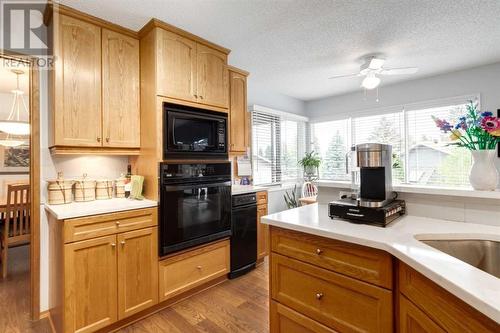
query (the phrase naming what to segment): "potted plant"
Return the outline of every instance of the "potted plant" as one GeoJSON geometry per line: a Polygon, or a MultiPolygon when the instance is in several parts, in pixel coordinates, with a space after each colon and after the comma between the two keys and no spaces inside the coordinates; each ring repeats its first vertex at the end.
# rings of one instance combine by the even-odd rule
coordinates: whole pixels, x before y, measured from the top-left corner
{"type": "Polygon", "coordinates": [[[300,166],[302,166],[304,170],[304,178],[309,181],[313,179],[317,176],[319,167],[321,163],[321,160],[317,154],[313,151],[310,152],[305,154],[305,156],[298,162],[300,166]]]}
{"type": "Polygon", "coordinates": [[[500,120],[490,112],[479,112],[477,103],[469,101],[466,114],[459,117],[456,124],[452,124],[446,120],[433,117],[436,124],[444,133],[450,133],[450,138],[454,141],[453,145],[465,148],[471,151],[473,158],[473,164],[469,178],[472,187],[477,190],[495,190],[498,183],[498,172],[494,163],[494,159],[496,154],[496,147],[500,140],[500,120]]]}

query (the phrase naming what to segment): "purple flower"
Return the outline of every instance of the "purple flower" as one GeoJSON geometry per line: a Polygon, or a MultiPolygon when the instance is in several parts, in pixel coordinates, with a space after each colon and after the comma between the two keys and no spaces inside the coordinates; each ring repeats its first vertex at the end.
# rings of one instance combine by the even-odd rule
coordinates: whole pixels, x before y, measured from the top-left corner
{"type": "Polygon", "coordinates": [[[437,127],[441,129],[445,134],[453,129],[453,127],[448,121],[444,120],[438,118],[433,116],[434,117],[432,117],[435,122],[437,127]]]}

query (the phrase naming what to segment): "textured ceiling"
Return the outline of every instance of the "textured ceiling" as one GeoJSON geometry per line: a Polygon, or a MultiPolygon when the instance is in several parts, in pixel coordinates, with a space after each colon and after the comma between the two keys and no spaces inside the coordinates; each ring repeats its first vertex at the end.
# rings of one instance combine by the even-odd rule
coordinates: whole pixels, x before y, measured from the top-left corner
{"type": "Polygon", "coordinates": [[[308,100],[340,94],[359,89],[361,78],[327,80],[329,76],[357,71],[359,67],[359,58],[369,53],[384,53],[387,59],[386,67],[418,66],[421,70],[415,75],[384,78],[382,85],[500,61],[500,0],[354,0],[343,1],[327,0],[80,0],[61,0],[65,4],[135,30],[139,29],[153,16],[231,49],[230,63],[251,72],[252,83],[266,89],[304,100],[308,100]]]}

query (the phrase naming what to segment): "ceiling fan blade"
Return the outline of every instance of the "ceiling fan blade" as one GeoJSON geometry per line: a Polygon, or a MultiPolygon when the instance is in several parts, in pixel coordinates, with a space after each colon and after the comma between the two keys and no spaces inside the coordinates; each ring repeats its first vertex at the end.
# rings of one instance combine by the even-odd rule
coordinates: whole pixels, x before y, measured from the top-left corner
{"type": "Polygon", "coordinates": [[[398,75],[413,74],[417,72],[419,68],[415,67],[406,67],[404,68],[385,68],[381,70],[379,74],[384,75],[398,75]]]}
{"type": "Polygon", "coordinates": [[[359,73],[351,73],[353,74],[337,75],[327,78],[329,79],[346,78],[350,77],[354,77],[361,76],[361,74],[359,73]]]}

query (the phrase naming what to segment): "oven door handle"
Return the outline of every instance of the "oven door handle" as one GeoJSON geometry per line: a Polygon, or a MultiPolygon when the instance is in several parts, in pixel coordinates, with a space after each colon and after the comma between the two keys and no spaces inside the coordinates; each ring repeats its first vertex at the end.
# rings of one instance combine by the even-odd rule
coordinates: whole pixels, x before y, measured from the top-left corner
{"type": "Polygon", "coordinates": [[[205,188],[209,188],[225,186],[231,186],[231,181],[226,181],[228,182],[210,183],[199,183],[187,185],[165,185],[164,188],[167,192],[182,190],[189,189],[205,188]]]}

